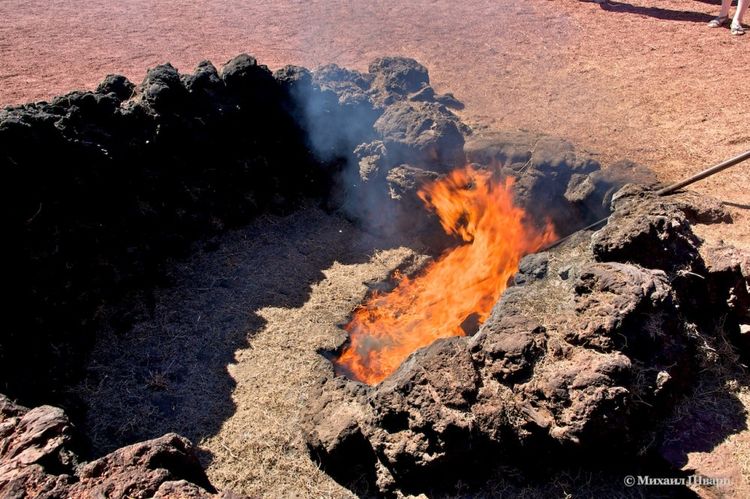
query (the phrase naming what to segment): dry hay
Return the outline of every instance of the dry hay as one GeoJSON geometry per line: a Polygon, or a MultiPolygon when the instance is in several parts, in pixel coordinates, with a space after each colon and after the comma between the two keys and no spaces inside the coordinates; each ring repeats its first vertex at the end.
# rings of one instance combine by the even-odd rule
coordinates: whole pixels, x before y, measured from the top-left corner
{"type": "Polygon", "coordinates": [[[362,264],[345,265],[337,262],[324,272],[326,278],[312,288],[309,300],[301,308],[268,307],[257,311],[268,323],[252,340],[249,348],[238,351],[237,363],[229,366],[229,371],[237,385],[232,397],[237,410],[222,426],[218,434],[202,442],[202,446],[211,450],[215,457],[208,469],[209,477],[218,485],[252,494],[274,497],[296,495],[312,497],[340,497],[350,495],[312,464],[298,427],[307,402],[308,387],[330,364],[315,351],[321,348],[335,348],[344,333],[336,324],[345,321],[349,313],[361,300],[367,290],[363,282],[375,279],[383,279],[410,254],[410,250],[401,248],[374,254],[371,260],[362,264]]]}
{"type": "Polygon", "coordinates": [[[298,496],[339,497],[352,495],[323,473],[311,459],[297,426],[306,401],[306,386],[331,367],[317,350],[335,347],[345,333],[338,327],[372,286],[387,279],[392,270],[413,260],[415,252],[406,248],[378,249],[374,239],[340,218],[311,207],[287,217],[265,217],[246,228],[224,236],[215,251],[203,250],[188,260],[170,265],[170,286],[155,293],[152,309],[133,310],[133,326],[122,332],[102,331],[88,367],[88,376],[77,390],[89,407],[85,428],[98,454],[127,443],[177,430],[200,444],[209,477],[216,486],[260,497],[298,496]]]}

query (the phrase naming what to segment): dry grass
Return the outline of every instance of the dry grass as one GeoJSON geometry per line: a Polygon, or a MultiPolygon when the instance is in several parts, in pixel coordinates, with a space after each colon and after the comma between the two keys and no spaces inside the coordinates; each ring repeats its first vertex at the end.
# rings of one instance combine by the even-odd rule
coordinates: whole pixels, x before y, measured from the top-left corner
{"type": "Polygon", "coordinates": [[[723,323],[711,335],[702,335],[697,331],[699,346],[699,370],[694,389],[680,400],[667,420],[654,431],[663,432],[662,452],[671,457],[675,465],[699,475],[714,478],[728,478],[732,483],[728,486],[718,487],[690,486],[703,497],[750,497],[750,376],[736,349],[728,340],[723,323]]]}
{"type": "Polygon", "coordinates": [[[374,284],[385,279],[400,265],[416,265],[421,261],[412,250],[402,248],[379,250],[375,241],[340,218],[312,208],[287,217],[267,217],[246,228],[224,236],[217,251],[198,251],[191,259],[170,265],[171,287],[156,292],[151,312],[138,301],[128,313],[135,317],[134,326],[125,332],[101,331],[86,378],[77,389],[90,407],[85,428],[99,454],[121,445],[175,431],[199,442],[210,479],[215,485],[259,497],[343,497],[352,495],[320,470],[310,458],[298,426],[312,383],[327,373],[331,365],[316,351],[336,347],[346,334],[338,327],[374,284]]]}
{"type": "Polygon", "coordinates": [[[299,430],[311,385],[331,367],[316,351],[321,348],[335,348],[344,334],[336,325],[346,320],[349,313],[361,300],[367,290],[364,281],[383,278],[410,254],[409,250],[397,249],[375,254],[370,262],[350,265],[335,263],[325,271],[325,279],[314,286],[309,299],[302,307],[294,309],[270,307],[258,311],[267,322],[266,326],[254,336],[249,348],[238,351],[237,363],[230,366],[230,373],[237,385],[232,397],[236,405],[236,411],[222,426],[218,434],[201,443],[215,455],[208,471],[214,482],[246,493],[269,497],[301,496],[312,497],[340,497],[350,495],[318,469],[310,459],[299,430]]]}

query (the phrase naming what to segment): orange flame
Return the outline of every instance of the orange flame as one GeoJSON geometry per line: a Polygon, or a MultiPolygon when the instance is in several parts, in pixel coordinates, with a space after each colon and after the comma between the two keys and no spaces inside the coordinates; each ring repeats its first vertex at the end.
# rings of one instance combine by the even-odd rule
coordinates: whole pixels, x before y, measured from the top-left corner
{"type": "Polygon", "coordinates": [[[395,371],[412,352],[440,338],[465,335],[463,324],[473,321],[483,322],[506,287],[507,280],[517,271],[520,259],[526,254],[536,251],[556,238],[553,227],[550,223],[540,232],[524,224],[525,211],[513,204],[512,177],[498,182],[489,171],[466,166],[424,187],[418,194],[427,207],[437,214],[444,229],[448,234],[456,234],[467,243],[448,251],[414,278],[402,277],[394,290],[386,294],[374,294],[354,312],[353,319],[344,327],[350,333],[350,341],[336,362],[338,370],[368,384],[378,383],[395,371]]]}

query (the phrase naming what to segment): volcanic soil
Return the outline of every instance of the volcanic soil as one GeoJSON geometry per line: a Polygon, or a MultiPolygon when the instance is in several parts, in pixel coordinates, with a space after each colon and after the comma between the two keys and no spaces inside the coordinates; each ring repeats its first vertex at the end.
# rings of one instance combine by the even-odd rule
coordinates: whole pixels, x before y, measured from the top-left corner
{"type": "MultiPolygon", "coordinates": [[[[504,0],[387,2],[355,0],[179,2],[81,0],[53,3],[31,0],[5,0],[0,7],[0,105],[43,99],[77,88],[93,88],[107,73],[121,73],[138,82],[147,68],[166,61],[187,72],[204,58],[219,64],[244,51],[274,69],[290,63],[311,67],[332,62],[363,71],[377,55],[401,55],[415,58],[428,67],[437,92],[452,92],[466,105],[460,116],[475,128],[523,129],[568,139],[579,148],[593,151],[604,165],[626,158],[651,167],[664,182],[674,181],[750,147],[744,109],[750,90],[742,78],[750,67],[750,37],[731,37],[726,29],[710,30],[705,25],[718,9],[716,2],[668,0],[596,3],[504,0]]],[[[315,350],[332,346],[341,333],[338,327],[374,283],[386,278],[393,269],[416,260],[415,250],[380,247],[348,222],[312,209],[284,218],[265,217],[248,228],[228,234],[213,248],[198,249],[193,258],[171,264],[171,286],[155,293],[151,310],[135,310],[133,334],[102,333],[86,379],[78,389],[91,407],[87,427],[99,452],[128,441],[176,430],[202,445],[210,478],[218,486],[260,496],[305,495],[339,497],[347,493],[312,463],[297,428],[306,390],[325,361],[315,350]]],[[[694,189],[724,201],[736,222],[699,228],[700,235],[750,248],[750,167],[742,165],[697,184],[694,189]]],[[[686,466],[710,476],[728,476],[734,482],[728,496],[746,494],[750,471],[750,436],[747,430],[738,432],[719,445],[691,455],[686,466]]],[[[622,476],[577,475],[573,472],[550,478],[551,490],[562,496],[586,483],[588,496],[620,494],[622,476]]],[[[721,414],[724,409],[710,394],[716,386],[737,386],[736,362],[707,381],[702,400],[706,414],[721,414]]],[[[512,488],[500,480],[490,492],[535,493],[512,488]]],[[[735,388],[745,407],[750,407],[746,389],[735,388]]],[[[742,413],[740,428],[748,426],[742,413]]]]}

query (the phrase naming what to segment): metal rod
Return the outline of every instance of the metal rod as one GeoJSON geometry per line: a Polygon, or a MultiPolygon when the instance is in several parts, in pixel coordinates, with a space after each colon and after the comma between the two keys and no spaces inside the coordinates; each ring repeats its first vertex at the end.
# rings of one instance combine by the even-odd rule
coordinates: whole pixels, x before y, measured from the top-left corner
{"type": "MultiPolygon", "coordinates": [[[[663,188],[655,193],[659,196],[665,196],[673,193],[682,188],[729,168],[750,158],[750,150],[709,168],[699,173],[681,181],[663,188]]],[[[610,217],[606,217],[563,237],[539,250],[540,251],[546,251],[555,247],[580,232],[592,229],[606,222],[610,217]]]]}
{"type": "Polygon", "coordinates": [[[580,232],[592,229],[608,221],[609,217],[606,217],[589,225],[575,231],[549,244],[538,250],[539,252],[543,252],[553,248],[561,244],[580,232]]]}
{"type": "Polygon", "coordinates": [[[707,169],[682,181],[676,183],[657,191],[657,195],[662,196],[670,194],[682,188],[733,166],[750,158],[750,150],[707,169]]]}

